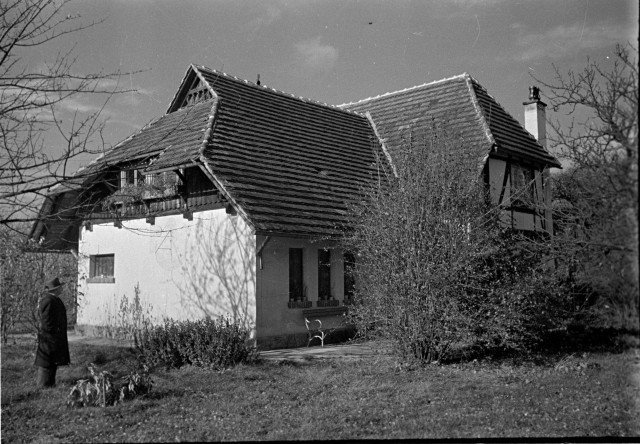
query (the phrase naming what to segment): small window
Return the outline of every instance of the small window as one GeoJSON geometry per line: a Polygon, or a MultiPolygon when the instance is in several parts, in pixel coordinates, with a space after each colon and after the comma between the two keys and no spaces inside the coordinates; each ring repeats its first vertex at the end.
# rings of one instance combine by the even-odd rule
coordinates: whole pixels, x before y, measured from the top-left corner
{"type": "Polygon", "coordinates": [[[347,304],[353,303],[353,299],[355,288],[355,280],[354,276],[355,262],[355,257],[353,253],[349,252],[344,252],[344,303],[347,304]]]}
{"type": "Polygon", "coordinates": [[[326,301],[331,299],[331,251],[328,249],[320,249],[318,252],[318,299],[321,301],[326,301]]]}
{"type": "Polygon", "coordinates": [[[104,255],[90,255],[90,269],[88,282],[93,283],[111,283],[115,282],[114,271],[114,254],[106,254],[104,255]]]}
{"type": "Polygon", "coordinates": [[[143,184],[145,180],[144,175],[139,170],[133,169],[121,170],[121,189],[130,186],[135,186],[139,184],[143,184]]]}
{"type": "Polygon", "coordinates": [[[529,208],[533,206],[535,202],[534,197],[534,192],[535,184],[534,179],[535,177],[533,168],[512,164],[511,171],[511,178],[512,182],[511,191],[511,200],[513,206],[529,208]]]}
{"type": "Polygon", "coordinates": [[[289,301],[304,301],[306,297],[303,286],[303,248],[289,248],[289,301]]]}

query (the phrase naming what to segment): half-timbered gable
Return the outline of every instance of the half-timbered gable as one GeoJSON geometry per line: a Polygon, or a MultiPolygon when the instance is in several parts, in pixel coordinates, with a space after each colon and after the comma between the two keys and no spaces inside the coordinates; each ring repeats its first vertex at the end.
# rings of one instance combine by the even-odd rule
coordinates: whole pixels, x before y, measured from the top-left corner
{"type": "Polygon", "coordinates": [[[558,161],[528,132],[474,79],[466,74],[366,99],[353,103],[340,105],[346,109],[369,115],[390,156],[410,144],[417,146],[424,145],[438,132],[462,141],[457,155],[460,159],[470,157],[478,164],[478,172],[482,174],[494,203],[500,205],[504,212],[504,221],[515,229],[545,231],[552,226],[547,220],[550,215],[545,197],[543,172],[550,167],[560,167],[558,161]]]}

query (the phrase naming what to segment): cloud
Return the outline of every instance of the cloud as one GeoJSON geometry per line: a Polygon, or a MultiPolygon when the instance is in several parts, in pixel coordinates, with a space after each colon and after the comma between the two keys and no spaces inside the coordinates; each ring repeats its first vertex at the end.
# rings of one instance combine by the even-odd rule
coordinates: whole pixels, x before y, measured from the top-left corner
{"type": "Polygon", "coordinates": [[[317,70],[330,71],[335,65],[338,59],[339,54],[338,49],[330,45],[321,43],[321,36],[300,42],[295,45],[296,53],[306,67],[317,70]]]}
{"type": "Polygon", "coordinates": [[[523,33],[516,39],[516,45],[523,48],[516,58],[522,61],[529,61],[547,57],[560,58],[585,50],[594,50],[609,46],[617,42],[624,42],[627,37],[622,29],[618,26],[594,25],[585,27],[583,23],[577,23],[569,26],[561,25],[550,29],[543,33],[532,33],[526,34],[523,25],[514,23],[511,27],[523,33]]]}
{"type": "Polygon", "coordinates": [[[248,31],[253,37],[260,30],[271,25],[277,21],[281,18],[283,14],[283,10],[279,5],[272,3],[264,3],[265,8],[262,12],[262,14],[249,21],[247,24],[248,31]]]}

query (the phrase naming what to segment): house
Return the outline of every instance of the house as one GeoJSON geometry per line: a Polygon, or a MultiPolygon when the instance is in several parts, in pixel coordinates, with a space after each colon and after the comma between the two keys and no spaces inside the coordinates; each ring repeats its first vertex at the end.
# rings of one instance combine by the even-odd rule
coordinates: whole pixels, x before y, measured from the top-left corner
{"type": "MultiPolygon", "coordinates": [[[[187,71],[165,115],[153,121],[84,168],[65,184],[52,188],[30,233],[44,248],[77,250],[80,260],[78,328],[88,330],[117,321],[120,305],[137,295],[147,317],[189,319],[226,313],[238,319],[249,319],[262,349],[300,345],[306,336],[304,317],[321,318],[326,326],[339,327],[350,302],[354,284],[345,271],[354,263],[352,255],[340,249],[338,241],[346,225],[347,202],[358,197],[362,185],[377,176],[380,162],[389,162],[408,134],[414,140],[427,136],[433,120],[444,119],[472,143],[483,178],[514,229],[548,231],[551,213],[544,210],[549,197],[544,180],[547,170],[560,164],[468,74],[344,105],[332,106],[301,98],[194,64],[187,71]],[[538,205],[520,198],[526,192],[538,205]]],[[[539,119],[544,104],[534,95],[530,98],[539,119]]]]}

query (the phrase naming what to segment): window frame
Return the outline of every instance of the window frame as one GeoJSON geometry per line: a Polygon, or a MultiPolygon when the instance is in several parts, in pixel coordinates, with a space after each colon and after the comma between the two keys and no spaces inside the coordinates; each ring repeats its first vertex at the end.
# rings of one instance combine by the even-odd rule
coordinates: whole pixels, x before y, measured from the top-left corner
{"type": "Polygon", "coordinates": [[[334,299],[331,289],[331,249],[325,248],[317,249],[318,255],[318,301],[326,301],[334,299]]]}
{"type": "Polygon", "coordinates": [[[145,183],[145,176],[139,169],[135,168],[123,168],[120,172],[120,189],[140,185],[145,183]]]}
{"type": "Polygon", "coordinates": [[[301,302],[306,301],[306,297],[304,285],[304,257],[302,248],[289,248],[289,269],[288,267],[289,274],[288,278],[289,284],[289,301],[294,302],[294,301],[301,302]]]}
{"type": "Polygon", "coordinates": [[[111,253],[112,254],[98,254],[89,256],[89,275],[87,279],[87,283],[115,283],[115,254],[111,253]],[[105,259],[110,259],[110,264],[107,262],[106,271],[112,272],[109,274],[102,273],[98,276],[97,272],[103,271],[104,264],[100,264],[98,263],[105,259]],[[96,271],[99,265],[100,270],[96,271]]]}
{"type": "Polygon", "coordinates": [[[510,190],[510,205],[515,208],[529,209],[533,209],[536,204],[535,196],[536,178],[536,169],[530,165],[524,165],[512,162],[510,174],[511,179],[510,190]]]}

